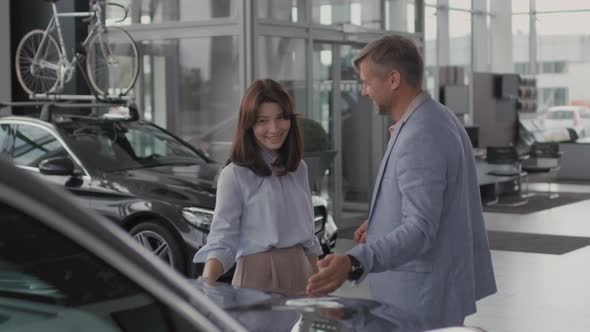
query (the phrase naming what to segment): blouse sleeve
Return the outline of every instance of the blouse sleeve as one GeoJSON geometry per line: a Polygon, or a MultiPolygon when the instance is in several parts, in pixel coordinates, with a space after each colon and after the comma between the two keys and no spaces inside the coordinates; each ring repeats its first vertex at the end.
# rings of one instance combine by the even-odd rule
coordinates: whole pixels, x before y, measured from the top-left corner
{"type": "Polygon", "coordinates": [[[239,183],[235,173],[235,168],[231,164],[222,170],[219,176],[217,186],[216,204],[210,232],[207,238],[207,244],[198,251],[193,260],[195,262],[205,262],[210,259],[214,258],[218,260],[222,263],[225,273],[234,265],[239,239],[240,223],[243,207],[243,199],[239,183]]]}
{"type": "Polygon", "coordinates": [[[314,213],[312,197],[309,183],[308,170],[306,163],[302,159],[300,166],[302,169],[300,176],[300,181],[304,181],[304,186],[309,203],[308,207],[311,211],[311,215],[312,217],[309,223],[310,234],[311,236],[308,240],[303,243],[304,251],[307,256],[319,256],[323,254],[323,251],[320,244],[318,239],[315,235],[314,218],[314,213]]]}

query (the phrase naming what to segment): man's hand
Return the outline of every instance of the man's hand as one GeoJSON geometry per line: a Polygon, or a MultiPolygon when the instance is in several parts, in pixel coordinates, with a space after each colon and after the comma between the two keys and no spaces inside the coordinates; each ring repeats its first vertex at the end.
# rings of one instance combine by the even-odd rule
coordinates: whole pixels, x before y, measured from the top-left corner
{"type": "Polygon", "coordinates": [[[345,255],[335,254],[330,254],[317,263],[322,270],[309,278],[306,291],[309,296],[325,296],[339,288],[347,279],[348,275],[351,270],[351,262],[349,257],[345,255]]]}
{"type": "Polygon", "coordinates": [[[362,223],[360,227],[358,227],[356,231],[354,233],[354,241],[357,243],[366,243],[366,239],[368,223],[368,219],[362,223]]]}

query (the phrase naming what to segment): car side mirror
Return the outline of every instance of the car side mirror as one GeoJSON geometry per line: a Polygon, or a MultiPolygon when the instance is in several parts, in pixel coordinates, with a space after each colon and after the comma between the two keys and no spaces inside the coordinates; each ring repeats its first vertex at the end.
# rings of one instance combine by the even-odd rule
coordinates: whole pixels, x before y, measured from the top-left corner
{"type": "Polygon", "coordinates": [[[52,157],[44,160],[40,162],[39,166],[39,170],[41,174],[48,175],[60,175],[64,176],[69,175],[75,175],[75,165],[73,161],[68,157],[52,157]]]}

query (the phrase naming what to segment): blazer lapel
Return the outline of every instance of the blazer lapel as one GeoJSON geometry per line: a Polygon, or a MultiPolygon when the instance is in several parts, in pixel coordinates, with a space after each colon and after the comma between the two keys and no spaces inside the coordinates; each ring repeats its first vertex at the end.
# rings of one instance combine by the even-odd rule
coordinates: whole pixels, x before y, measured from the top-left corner
{"type": "Polygon", "coordinates": [[[390,155],[392,151],[394,145],[402,129],[403,129],[404,124],[403,122],[399,129],[396,131],[395,136],[391,137],[388,144],[387,149],[381,163],[376,180],[375,185],[373,192],[370,210],[369,213],[369,223],[373,212],[374,205],[378,195],[384,172],[388,164],[390,155]]]}

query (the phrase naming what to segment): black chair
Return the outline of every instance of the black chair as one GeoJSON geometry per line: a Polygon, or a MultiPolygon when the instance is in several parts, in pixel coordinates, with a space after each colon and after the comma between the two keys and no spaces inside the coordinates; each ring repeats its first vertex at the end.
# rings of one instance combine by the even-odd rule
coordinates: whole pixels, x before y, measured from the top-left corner
{"type": "Polygon", "coordinates": [[[489,175],[507,177],[513,177],[515,181],[514,191],[516,191],[518,195],[512,195],[505,200],[500,198],[501,190],[498,183],[494,189],[495,199],[485,205],[509,206],[513,207],[528,204],[528,173],[522,170],[522,162],[527,156],[520,156],[515,146],[488,146],[486,149],[486,162],[491,165],[497,166],[488,172],[489,175]],[[522,179],[524,179],[525,186],[523,191],[522,179]]]}
{"type": "Polygon", "coordinates": [[[530,158],[523,163],[523,170],[531,174],[545,174],[544,178],[547,182],[548,188],[545,194],[550,200],[560,196],[557,192],[552,192],[551,187],[553,181],[560,168],[560,159],[562,154],[559,150],[559,144],[555,142],[535,142],[532,146],[530,152],[530,158]]]}

